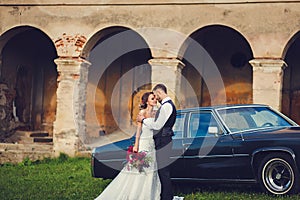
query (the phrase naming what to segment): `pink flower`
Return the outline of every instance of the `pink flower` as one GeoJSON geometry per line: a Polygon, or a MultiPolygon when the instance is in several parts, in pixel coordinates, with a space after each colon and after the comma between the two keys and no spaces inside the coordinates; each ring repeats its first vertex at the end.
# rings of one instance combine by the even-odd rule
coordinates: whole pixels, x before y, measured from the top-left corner
{"type": "Polygon", "coordinates": [[[127,150],[127,152],[133,152],[133,146],[129,146],[127,150]]]}
{"type": "Polygon", "coordinates": [[[144,167],[145,168],[151,167],[150,166],[151,160],[151,156],[147,155],[149,153],[145,151],[137,152],[133,152],[133,146],[129,146],[127,150],[126,161],[127,159],[127,168],[129,171],[134,168],[136,168],[140,173],[145,171],[144,167]]]}

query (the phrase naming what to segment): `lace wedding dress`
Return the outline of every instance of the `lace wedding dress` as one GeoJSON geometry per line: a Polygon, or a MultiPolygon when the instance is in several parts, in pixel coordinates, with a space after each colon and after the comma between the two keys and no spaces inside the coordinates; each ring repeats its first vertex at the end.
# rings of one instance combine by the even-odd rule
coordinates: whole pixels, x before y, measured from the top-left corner
{"type": "Polygon", "coordinates": [[[155,148],[153,137],[153,132],[145,126],[143,124],[140,138],[140,142],[139,151],[147,151],[148,155],[152,157],[151,160],[150,167],[146,168],[144,172],[138,172],[136,168],[129,169],[126,165],[118,175],[105,189],[95,200],[159,200],[161,187],[156,167],[155,148]]]}

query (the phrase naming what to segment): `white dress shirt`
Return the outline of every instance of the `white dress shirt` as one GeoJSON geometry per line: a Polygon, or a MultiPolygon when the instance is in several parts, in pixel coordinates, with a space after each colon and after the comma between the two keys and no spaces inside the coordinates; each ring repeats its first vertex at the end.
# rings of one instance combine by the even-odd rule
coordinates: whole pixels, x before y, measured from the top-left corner
{"type": "Polygon", "coordinates": [[[146,118],[143,120],[143,124],[149,128],[153,130],[158,130],[162,129],[165,124],[171,115],[173,110],[173,108],[171,104],[169,103],[164,103],[167,101],[172,99],[169,97],[167,97],[163,99],[161,103],[162,105],[160,109],[160,111],[157,119],[155,121],[155,118],[146,118]]]}

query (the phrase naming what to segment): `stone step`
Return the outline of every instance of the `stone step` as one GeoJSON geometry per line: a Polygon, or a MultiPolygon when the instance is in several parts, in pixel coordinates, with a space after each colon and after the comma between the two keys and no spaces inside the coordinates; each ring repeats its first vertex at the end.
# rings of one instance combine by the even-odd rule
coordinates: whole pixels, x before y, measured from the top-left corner
{"type": "Polygon", "coordinates": [[[53,138],[51,137],[35,137],[34,139],[33,137],[33,142],[38,143],[52,143],[53,142],[53,138]]]}
{"type": "Polygon", "coordinates": [[[17,139],[18,140],[14,143],[21,144],[29,144],[33,143],[33,138],[25,136],[20,136],[16,137],[17,139]]]}
{"type": "Polygon", "coordinates": [[[0,164],[9,163],[18,163],[22,162],[25,158],[29,158],[31,161],[42,160],[46,158],[52,158],[53,156],[53,151],[47,151],[49,152],[41,151],[28,152],[26,151],[21,152],[18,150],[12,150],[10,151],[0,152],[0,164]]]}
{"type": "Polygon", "coordinates": [[[19,144],[23,144],[40,143],[47,143],[52,144],[53,142],[53,138],[51,137],[49,137],[49,133],[44,131],[16,131],[7,141],[11,143],[19,144]]]}
{"type": "Polygon", "coordinates": [[[49,136],[49,133],[45,131],[21,131],[17,130],[14,135],[20,136],[33,137],[45,137],[49,136]]]}
{"type": "Polygon", "coordinates": [[[42,143],[52,145],[53,143],[53,138],[51,137],[30,137],[20,136],[22,137],[18,137],[18,139],[13,142],[16,144],[25,144],[42,143]]]}
{"type": "Polygon", "coordinates": [[[49,135],[49,133],[47,132],[32,132],[30,135],[30,137],[48,137],[49,135]]]}
{"type": "Polygon", "coordinates": [[[14,136],[21,136],[19,137],[23,136],[26,137],[30,137],[30,134],[33,132],[29,131],[21,131],[17,130],[14,134],[14,136]]]}
{"type": "Polygon", "coordinates": [[[53,138],[49,136],[48,132],[42,131],[17,131],[9,138],[8,143],[0,143],[0,164],[9,162],[12,163],[17,163],[22,162],[26,157],[33,161],[43,159],[47,157],[53,157],[54,153],[53,146],[53,138]]]}
{"type": "Polygon", "coordinates": [[[53,145],[43,144],[35,144],[37,143],[29,144],[20,144],[4,143],[0,143],[0,152],[14,151],[25,152],[33,152],[37,151],[44,152],[52,152],[53,150],[53,145]]]}

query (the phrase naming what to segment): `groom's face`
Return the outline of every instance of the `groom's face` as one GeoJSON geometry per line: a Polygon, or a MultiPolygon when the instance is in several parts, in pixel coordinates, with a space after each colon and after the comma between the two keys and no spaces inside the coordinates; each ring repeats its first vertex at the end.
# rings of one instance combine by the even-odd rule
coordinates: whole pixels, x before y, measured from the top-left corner
{"type": "Polygon", "coordinates": [[[155,90],[153,92],[157,100],[160,102],[162,101],[161,94],[159,89],[155,90]]]}

